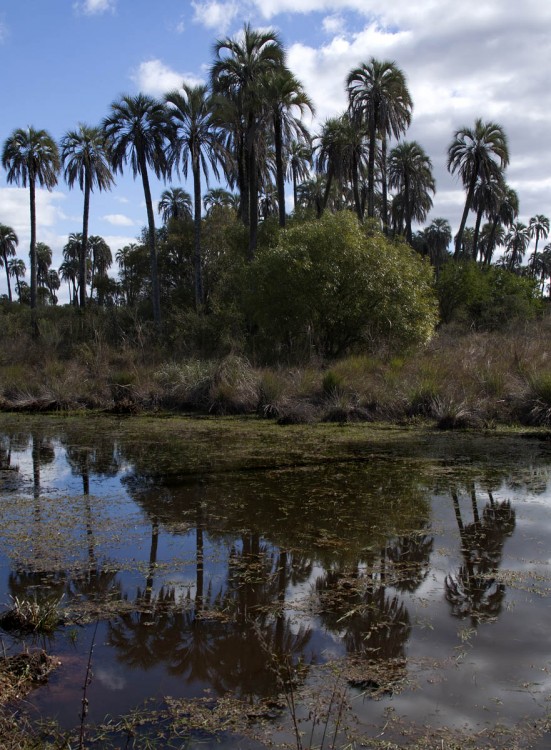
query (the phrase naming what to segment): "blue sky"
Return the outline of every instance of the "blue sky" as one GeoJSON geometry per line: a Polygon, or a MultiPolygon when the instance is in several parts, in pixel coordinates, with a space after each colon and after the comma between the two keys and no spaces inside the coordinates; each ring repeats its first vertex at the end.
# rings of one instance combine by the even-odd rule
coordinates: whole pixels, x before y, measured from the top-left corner
{"type": "MultiPolygon", "coordinates": [[[[134,0],[5,0],[0,7],[0,73],[3,91],[0,139],[1,145],[14,128],[30,125],[48,130],[57,140],[80,122],[98,124],[120,94],[143,92],[158,96],[185,80],[192,83],[206,79],[215,39],[237,33],[245,21],[278,30],[288,51],[288,63],[317,105],[317,122],[342,112],[346,104],[344,81],[349,70],[371,57],[396,61],[406,75],[414,103],[413,122],[405,138],[419,141],[432,160],[438,189],[429,219],[444,216],[457,229],[464,197],[459,181],[446,172],[446,150],[456,128],[473,125],[476,117],[501,123],[508,134],[511,156],[507,179],[520,196],[520,219],[527,222],[535,214],[551,215],[551,96],[548,85],[551,68],[551,4],[546,0],[462,0],[392,0],[199,0],[195,2],[134,0]]],[[[114,252],[137,236],[146,219],[140,183],[124,174],[110,193],[92,195],[90,232],[105,237],[114,252]]],[[[70,191],[61,179],[53,192],[38,191],[38,239],[52,246],[56,268],[69,233],[81,230],[82,195],[78,189],[70,191]]],[[[0,169],[0,222],[14,227],[20,239],[19,255],[27,261],[29,233],[28,191],[6,184],[4,171],[0,169]]],[[[154,198],[159,198],[164,186],[155,183],[154,198]]],[[[5,291],[5,279],[0,271],[0,293],[5,291]]]]}

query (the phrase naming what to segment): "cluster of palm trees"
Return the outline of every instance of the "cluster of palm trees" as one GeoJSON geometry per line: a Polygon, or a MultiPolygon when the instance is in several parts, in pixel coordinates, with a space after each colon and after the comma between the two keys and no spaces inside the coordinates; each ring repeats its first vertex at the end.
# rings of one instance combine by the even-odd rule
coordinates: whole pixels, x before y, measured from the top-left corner
{"type": "MultiPolygon", "coordinates": [[[[282,228],[286,223],[285,181],[292,181],[295,214],[353,209],[360,221],[377,219],[385,233],[403,235],[409,243],[428,256],[437,268],[447,259],[452,236],[448,221],[436,218],[424,231],[413,234],[413,223],[422,224],[431,210],[436,187],[430,158],[416,141],[402,140],[411,122],[413,104],[404,74],[394,62],[371,59],[352,70],[345,81],[349,104],[342,115],[325,120],[316,136],[312,136],[303,119],[315,109],[302,85],[287,67],[284,46],[275,30],[255,30],[246,24],[240,36],[216,41],[208,85],[186,85],[158,100],[143,94],[122,97],[111,105],[110,112],[98,128],[82,124],[64,135],[59,146],[45,130],[16,129],[4,144],[2,159],[8,182],[29,187],[31,224],[30,257],[30,305],[36,309],[38,282],[35,193],[37,186],[52,190],[62,170],[68,187],[80,186],[84,201],[82,232],[71,236],[64,255],[63,278],[70,280],[72,299],[85,307],[91,253],[88,227],[91,192],[111,189],[115,174],[129,168],[142,181],[146,207],[150,281],[154,321],[161,325],[161,300],[157,262],[157,238],[149,173],[167,181],[180,174],[192,177],[193,197],[178,187],[164,193],[158,207],[164,221],[192,214],[194,230],[193,272],[195,305],[200,312],[205,302],[201,245],[202,209],[202,178],[224,178],[233,195],[221,188],[209,191],[209,199],[235,203],[237,215],[247,229],[246,259],[253,261],[257,249],[259,221],[273,213],[282,228]]],[[[538,253],[538,242],[548,236],[549,220],[537,215],[527,227],[518,222],[518,196],[505,182],[504,171],[509,161],[508,140],[500,125],[478,119],[474,127],[457,130],[448,150],[448,171],[459,174],[466,191],[465,207],[454,243],[454,258],[469,258],[490,264],[496,246],[505,245],[504,264],[517,271],[531,239],[536,238],[536,248],[528,270],[544,279],[549,273],[550,246],[538,253]],[[470,211],[477,215],[474,230],[466,226],[470,211]]],[[[18,241],[13,232],[2,230],[0,261],[10,276],[20,282],[23,266],[8,261],[18,241]]],[[[91,264],[105,273],[111,261],[100,254],[91,264]]]]}

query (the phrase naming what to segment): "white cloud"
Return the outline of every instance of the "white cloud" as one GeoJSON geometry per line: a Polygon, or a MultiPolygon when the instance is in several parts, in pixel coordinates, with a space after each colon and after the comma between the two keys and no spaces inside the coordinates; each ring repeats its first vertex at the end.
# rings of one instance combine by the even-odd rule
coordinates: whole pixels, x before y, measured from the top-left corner
{"type": "Polygon", "coordinates": [[[203,2],[196,0],[192,0],[191,4],[194,9],[194,15],[193,20],[218,33],[225,33],[231,23],[240,11],[239,3],[232,0],[225,2],[217,2],[217,0],[207,0],[203,2]]]}
{"type": "Polygon", "coordinates": [[[196,85],[205,82],[194,74],[177,72],[158,59],[151,59],[141,63],[132,77],[141,92],[155,96],[161,96],[170,91],[181,88],[184,81],[190,85],[196,85]]]}
{"type": "MultiPolygon", "coordinates": [[[[30,242],[30,217],[29,192],[27,188],[7,187],[0,189],[0,222],[13,228],[18,236],[21,245],[30,242]]],[[[37,239],[41,241],[46,241],[42,236],[44,229],[55,226],[57,222],[63,219],[63,213],[58,204],[65,199],[64,195],[58,191],[52,192],[41,189],[36,189],[36,207],[37,239]]]]}
{"type": "Polygon", "coordinates": [[[325,17],[322,21],[322,27],[324,31],[329,34],[336,34],[340,33],[344,31],[345,25],[344,19],[341,15],[337,14],[333,14],[325,17]]]}
{"type": "Polygon", "coordinates": [[[123,214],[109,214],[102,217],[105,221],[112,225],[117,226],[134,226],[135,222],[130,218],[123,214]]]}
{"type": "Polygon", "coordinates": [[[115,6],[115,0],[82,0],[82,2],[75,3],[73,7],[86,15],[98,15],[109,11],[113,11],[115,6]]]}
{"type": "Polygon", "coordinates": [[[127,245],[132,244],[138,244],[137,236],[108,235],[102,235],[104,240],[110,248],[114,257],[116,251],[127,245]]]}

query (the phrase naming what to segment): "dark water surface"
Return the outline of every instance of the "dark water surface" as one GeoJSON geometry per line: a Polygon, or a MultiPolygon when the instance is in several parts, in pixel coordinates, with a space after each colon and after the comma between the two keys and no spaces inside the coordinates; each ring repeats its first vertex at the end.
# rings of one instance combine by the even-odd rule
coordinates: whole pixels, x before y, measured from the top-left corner
{"type": "MultiPolygon", "coordinates": [[[[483,744],[499,728],[522,735],[521,747],[540,747],[526,729],[547,719],[551,694],[550,561],[551,539],[551,442],[541,439],[492,434],[459,434],[363,427],[284,427],[247,421],[67,419],[0,417],[0,606],[5,610],[17,599],[59,598],[68,622],[47,639],[25,637],[27,645],[39,645],[60,658],[61,667],[27,699],[31,709],[67,728],[78,727],[83,685],[92,644],[92,676],[87,691],[90,723],[125,714],[151,698],[160,706],[167,699],[236,697],[251,707],[264,698],[284,707],[276,664],[286,663],[294,675],[298,718],[306,719],[310,705],[304,695],[321,693],[331,679],[348,686],[355,731],[361,737],[419,736],[447,727],[483,744]]],[[[275,710],[273,731],[284,737],[289,718],[286,707],[275,710]]],[[[3,647],[14,652],[21,648],[21,639],[2,632],[3,647]]],[[[218,742],[238,746],[227,732],[218,742]]]]}

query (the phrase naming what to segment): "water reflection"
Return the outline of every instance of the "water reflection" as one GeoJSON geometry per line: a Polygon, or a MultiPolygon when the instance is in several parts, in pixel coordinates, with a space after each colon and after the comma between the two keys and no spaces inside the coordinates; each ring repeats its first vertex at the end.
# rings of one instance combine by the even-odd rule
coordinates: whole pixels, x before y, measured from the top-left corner
{"type": "Polygon", "coordinates": [[[500,614],[505,594],[505,586],[496,580],[495,575],[502,561],[504,541],[512,535],[515,527],[515,512],[508,500],[496,503],[491,492],[488,492],[489,500],[479,514],[477,491],[473,482],[470,487],[470,496],[473,521],[464,524],[457,489],[451,491],[454,511],[459,533],[463,562],[457,573],[448,575],[445,582],[447,600],[453,615],[461,619],[469,617],[473,628],[482,622],[496,618],[500,614]]]}
{"type": "MultiPolygon", "coordinates": [[[[465,621],[479,631],[510,615],[504,605],[516,592],[505,586],[508,542],[517,537],[518,502],[548,489],[549,448],[543,444],[530,444],[527,457],[503,449],[494,462],[473,458],[484,453],[463,443],[446,452],[435,435],[434,451],[380,449],[361,462],[322,463],[290,469],[198,475],[175,463],[171,471],[159,471],[161,446],[145,442],[126,425],[93,435],[74,422],[61,429],[46,420],[42,425],[6,431],[0,442],[1,568],[4,572],[4,597],[60,597],[75,619],[98,618],[104,623],[100,670],[118,664],[133,703],[151,694],[147,674],[162,675],[162,695],[233,695],[251,702],[280,693],[279,664],[301,665],[300,679],[306,683],[313,666],[335,658],[353,657],[355,670],[349,681],[364,688],[385,665],[394,664],[394,676],[404,677],[424,641],[418,624],[420,607],[426,606],[435,624],[434,647],[443,661],[452,655],[457,641],[454,620],[465,621]]],[[[97,718],[109,709],[111,688],[90,687],[97,718]]],[[[39,696],[33,699],[46,712],[64,708],[39,696]]],[[[62,654],[66,645],[61,630],[55,648],[62,654]]],[[[191,448],[187,445],[180,460],[186,462],[191,448]]]]}

